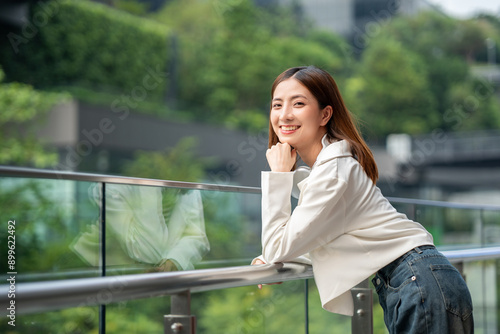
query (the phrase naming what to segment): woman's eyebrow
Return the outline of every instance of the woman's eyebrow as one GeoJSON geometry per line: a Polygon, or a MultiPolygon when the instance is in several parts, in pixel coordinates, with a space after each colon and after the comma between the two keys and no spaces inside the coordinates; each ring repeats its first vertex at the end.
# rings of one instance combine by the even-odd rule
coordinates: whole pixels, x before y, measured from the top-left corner
{"type": "MultiPolygon", "coordinates": [[[[303,98],[307,100],[307,97],[303,95],[299,94],[295,95],[290,98],[292,100],[298,98],[303,98]]],[[[274,98],[273,97],[272,101],[283,101],[283,99],[278,97],[274,98]]]]}
{"type": "Polygon", "coordinates": [[[295,95],[291,97],[292,100],[298,98],[303,98],[307,100],[307,97],[303,95],[299,94],[297,95],[295,95]]]}

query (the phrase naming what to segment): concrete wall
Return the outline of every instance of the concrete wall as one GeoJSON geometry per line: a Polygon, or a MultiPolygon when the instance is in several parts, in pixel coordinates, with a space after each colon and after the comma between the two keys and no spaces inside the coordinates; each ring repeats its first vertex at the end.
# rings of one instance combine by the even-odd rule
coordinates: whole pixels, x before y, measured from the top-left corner
{"type": "Polygon", "coordinates": [[[61,155],[60,169],[89,172],[116,173],[122,163],[131,158],[136,150],[159,151],[175,146],[183,137],[196,137],[198,142],[197,154],[202,157],[213,157],[216,167],[209,172],[207,183],[234,184],[249,186],[260,186],[260,171],[266,169],[265,151],[267,148],[268,132],[266,128],[259,134],[249,134],[213,125],[175,122],[148,115],[130,112],[114,111],[110,108],[73,103],[57,106],[49,115],[39,135],[42,139],[59,148],[61,155]]]}

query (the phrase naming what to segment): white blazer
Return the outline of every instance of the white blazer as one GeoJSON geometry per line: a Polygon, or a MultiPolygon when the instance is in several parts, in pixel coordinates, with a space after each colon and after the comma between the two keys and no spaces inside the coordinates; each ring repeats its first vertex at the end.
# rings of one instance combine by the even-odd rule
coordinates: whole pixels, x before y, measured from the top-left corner
{"type": "Polygon", "coordinates": [[[420,224],[410,220],[404,214],[398,213],[366,174],[357,160],[353,158],[348,142],[342,140],[330,144],[325,136],[322,141],[323,147],[308,177],[299,183],[300,195],[297,207],[292,212],[291,195],[293,184],[293,172],[262,172],[262,257],[266,263],[303,261],[305,255],[309,257],[313,267],[314,277],[318,287],[323,308],[331,312],[347,315],[353,315],[353,302],[350,289],[414,247],[433,244],[433,237],[420,224]]]}

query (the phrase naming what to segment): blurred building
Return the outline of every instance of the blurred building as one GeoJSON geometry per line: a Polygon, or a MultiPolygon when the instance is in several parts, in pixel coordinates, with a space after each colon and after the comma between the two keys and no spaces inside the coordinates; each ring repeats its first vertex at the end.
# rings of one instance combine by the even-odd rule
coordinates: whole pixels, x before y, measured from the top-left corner
{"type": "Polygon", "coordinates": [[[439,199],[461,196],[470,199],[465,201],[471,203],[474,197],[481,197],[481,204],[498,204],[500,183],[500,130],[487,130],[471,132],[447,132],[437,129],[431,134],[412,136],[405,134],[396,134],[388,136],[387,141],[386,159],[378,161],[379,166],[391,167],[392,171],[388,173],[382,169],[381,182],[385,194],[397,192],[399,196],[418,196],[422,198],[439,199]],[[486,194],[483,199],[480,194],[486,194]]]}
{"type": "Polygon", "coordinates": [[[203,182],[214,184],[232,184],[248,186],[260,186],[260,171],[266,169],[265,153],[268,139],[267,129],[263,129],[262,133],[251,134],[210,124],[176,122],[138,112],[123,113],[114,111],[108,106],[90,105],[75,101],[60,105],[52,110],[38,132],[37,136],[59,150],[60,161],[56,169],[63,171],[96,172],[107,174],[120,174],[124,164],[134,159],[134,155],[137,151],[164,152],[166,148],[175,147],[183,138],[190,137],[196,140],[195,154],[200,157],[211,159],[210,169],[206,174],[207,179],[203,182]]]}
{"type": "Polygon", "coordinates": [[[0,1],[0,25],[6,25],[21,26],[26,20],[28,14],[29,4],[31,2],[35,2],[32,0],[18,0],[20,1],[12,0],[7,0],[3,1],[0,1]]]}
{"type": "Polygon", "coordinates": [[[357,34],[363,34],[370,33],[370,29],[377,29],[377,25],[383,24],[385,21],[398,14],[414,15],[421,11],[426,10],[435,9],[434,6],[425,0],[275,0],[284,5],[299,5],[302,9],[304,13],[317,27],[337,33],[345,37],[352,38],[357,34]]]}

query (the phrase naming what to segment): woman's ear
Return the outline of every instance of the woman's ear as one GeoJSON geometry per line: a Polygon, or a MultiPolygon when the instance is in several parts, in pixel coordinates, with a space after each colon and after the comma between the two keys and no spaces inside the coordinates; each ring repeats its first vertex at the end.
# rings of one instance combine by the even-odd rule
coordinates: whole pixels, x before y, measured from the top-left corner
{"type": "Polygon", "coordinates": [[[328,123],[333,114],[333,109],[331,106],[327,106],[321,111],[322,115],[322,118],[321,125],[324,126],[328,123]]]}

